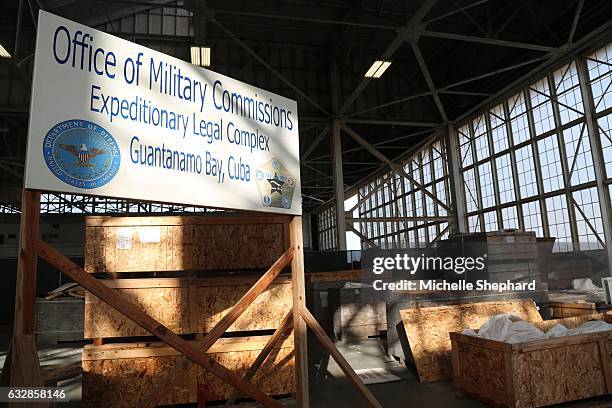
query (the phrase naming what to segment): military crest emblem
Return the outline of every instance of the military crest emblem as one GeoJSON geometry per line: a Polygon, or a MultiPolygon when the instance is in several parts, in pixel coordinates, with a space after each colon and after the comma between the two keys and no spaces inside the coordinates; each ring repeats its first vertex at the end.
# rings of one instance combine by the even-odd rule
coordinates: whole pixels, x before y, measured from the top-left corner
{"type": "Polygon", "coordinates": [[[115,140],[109,132],[99,125],[85,120],[68,120],[57,124],[47,132],[43,141],[43,157],[50,171],[59,179],[68,184],[78,188],[91,189],[100,187],[111,181],[119,170],[121,158],[119,148],[115,140]]]}
{"type": "Polygon", "coordinates": [[[273,158],[257,169],[256,174],[256,180],[262,203],[266,207],[272,207],[289,209],[291,207],[296,183],[295,179],[287,170],[278,159],[273,158]]]}

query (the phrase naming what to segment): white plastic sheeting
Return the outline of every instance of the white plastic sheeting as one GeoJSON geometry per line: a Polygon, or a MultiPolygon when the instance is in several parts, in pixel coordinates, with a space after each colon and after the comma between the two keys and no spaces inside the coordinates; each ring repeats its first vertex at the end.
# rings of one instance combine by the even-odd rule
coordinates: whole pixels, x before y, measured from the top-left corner
{"type": "Polygon", "coordinates": [[[554,326],[545,333],[534,326],[530,323],[513,314],[500,314],[491,317],[480,328],[477,332],[472,329],[467,329],[462,332],[463,334],[509,343],[519,343],[534,340],[568,336],[589,333],[612,330],[612,324],[599,320],[589,321],[573,329],[568,329],[564,326],[560,324],[554,326]]]}

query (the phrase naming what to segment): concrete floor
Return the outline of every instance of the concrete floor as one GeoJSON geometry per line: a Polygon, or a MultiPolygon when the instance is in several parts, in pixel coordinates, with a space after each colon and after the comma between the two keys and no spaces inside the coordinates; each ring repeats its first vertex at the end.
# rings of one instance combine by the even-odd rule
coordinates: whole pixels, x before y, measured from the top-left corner
{"type": "MultiPolygon", "coordinates": [[[[414,371],[401,366],[385,355],[380,341],[376,339],[370,339],[353,344],[337,343],[338,348],[354,369],[371,368],[384,368],[402,379],[398,381],[367,386],[385,408],[429,407],[434,408],[479,408],[487,406],[473,399],[456,397],[450,381],[420,384],[414,371]]],[[[359,408],[368,406],[334,361],[331,360],[319,365],[317,373],[310,379],[311,389],[310,395],[311,407],[316,408],[341,407],[359,408]]],[[[55,346],[39,347],[39,357],[42,365],[73,362],[81,360],[82,344],[62,344],[55,346]]],[[[59,384],[67,389],[71,403],[62,404],[57,406],[69,408],[81,406],[81,377],[59,384]]],[[[612,400],[599,398],[555,406],[557,408],[612,408],[612,400]]],[[[0,327],[0,368],[4,363],[10,331],[9,327],[0,327]]],[[[291,407],[295,406],[295,400],[286,399],[282,401],[284,406],[291,407]]],[[[260,404],[242,402],[241,407],[256,407],[260,404]]]]}

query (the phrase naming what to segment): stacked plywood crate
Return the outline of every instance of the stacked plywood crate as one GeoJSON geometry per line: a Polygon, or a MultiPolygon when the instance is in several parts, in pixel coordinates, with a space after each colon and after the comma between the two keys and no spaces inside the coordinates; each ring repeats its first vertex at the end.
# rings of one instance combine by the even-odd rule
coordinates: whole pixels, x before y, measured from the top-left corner
{"type": "MultiPolygon", "coordinates": [[[[455,387],[462,393],[497,407],[533,408],[568,402],[586,398],[612,395],[612,331],[602,331],[563,337],[535,340],[519,343],[508,343],[462,334],[458,332],[451,333],[453,378],[455,387]]],[[[589,320],[603,320],[612,323],[612,315],[599,315],[575,317],[532,323],[541,330],[546,331],[558,323],[570,328],[574,328],[589,320]]],[[[608,403],[594,403],[579,406],[610,407],[608,403]]]]}
{"type": "MultiPolygon", "coordinates": [[[[540,304],[548,301],[546,280],[541,275],[537,241],[534,232],[514,231],[501,231],[478,234],[453,235],[447,240],[441,242],[439,256],[448,256],[447,249],[458,255],[466,256],[475,254],[479,256],[486,254],[487,272],[477,279],[486,279],[490,282],[536,282],[535,290],[504,291],[488,290],[458,291],[396,291],[390,294],[386,300],[387,343],[389,355],[404,363],[409,363],[411,359],[409,347],[400,313],[404,310],[426,307],[476,303],[478,302],[505,301],[528,299],[540,304]]],[[[467,276],[470,281],[474,277],[467,276]]]]}
{"type": "MultiPolygon", "coordinates": [[[[85,267],[88,272],[111,278],[104,282],[171,330],[187,339],[195,341],[209,331],[277,258],[288,248],[288,219],[283,217],[158,217],[135,218],[90,217],[86,223],[85,267]]],[[[94,345],[85,347],[83,355],[83,400],[85,406],[106,407],[134,407],[145,398],[180,361],[181,355],[171,348],[150,338],[150,334],[92,295],[87,293],[85,305],[84,337],[94,339],[94,345]]],[[[228,330],[233,337],[219,339],[207,353],[230,370],[242,376],[255,359],[292,304],[291,280],[281,275],[244,313],[228,330]]],[[[293,350],[291,336],[278,344],[252,381],[270,395],[285,395],[293,392],[293,350]]],[[[231,389],[208,373],[194,366],[184,381],[180,382],[163,403],[170,404],[196,402],[199,390],[206,389],[206,400],[223,400],[229,397],[231,389]]]]}

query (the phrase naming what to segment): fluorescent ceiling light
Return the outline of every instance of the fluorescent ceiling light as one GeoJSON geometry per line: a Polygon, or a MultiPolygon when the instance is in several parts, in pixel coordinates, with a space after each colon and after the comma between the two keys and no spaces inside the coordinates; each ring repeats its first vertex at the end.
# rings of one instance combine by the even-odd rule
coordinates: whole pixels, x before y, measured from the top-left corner
{"type": "Polygon", "coordinates": [[[211,67],[211,48],[202,46],[190,46],[191,58],[191,63],[198,66],[205,67],[211,67]]]}
{"type": "Polygon", "coordinates": [[[6,50],[2,44],[0,44],[0,58],[10,58],[12,57],[10,53],[6,50]]]}
{"type": "Polygon", "coordinates": [[[366,79],[367,78],[380,78],[387,69],[391,64],[391,61],[377,60],[376,60],[365,74],[366,79]]]}

